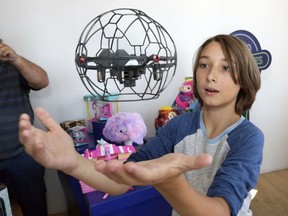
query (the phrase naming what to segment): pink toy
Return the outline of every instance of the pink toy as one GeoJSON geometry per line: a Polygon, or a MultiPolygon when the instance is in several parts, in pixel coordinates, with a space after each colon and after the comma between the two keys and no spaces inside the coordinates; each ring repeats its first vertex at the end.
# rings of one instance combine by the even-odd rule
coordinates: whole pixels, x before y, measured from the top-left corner
{"type": "Polygon", "coordinates": [[[193,92],[193,81],[191,80],[187,80],[189,81],[185,81],[181,86],[179,90],[180,92],[176,98],[174,103],[175,103],[176,106],[182,108],[180,109],[186,110],[189,106],[191,102],[193,102],[194,97],[193,92]]]}
{"type": "Polygon", "coordinates": [[[133,142],[137,144],[143,144],[143,138],[146,136],[147,130],[146,126],[143,119],[140,114],[136,113],[124,112],[119,112],[107,120],[107,121],[102,133],[106,139],[110,140],[110,141],[119,143],[124,142],[125,145],[131,145],[134,143],[133,142]]]}
{"type": "Polygon", "coordinates": [[[115,144],[111,144],[106,142],[103,140],[103,144],[101,140],[100,139],[100,144],[96,146],[95,150],[90,150],[86,149],[83,155],[86,158],[91,159],[96,158],[99,160],[108,160],[117,159],[120,154],[130,154],[136,152],[134,146],[116,146],[115,144]]]}
{"type": "MultiPolygon", "coordinates": [[[[103,140],[99,140],[99,146],[98,144],[94,150],[92,150],[86,149],[84,153],[82,154],[85,158],[90,159],[104,160],[108,160],[117,159],[125,161],[131,153],[137,152],[136,151],[134,147],[135,146],[117,146],[113,144],[108,143],[103,140]],[[120,155],[122,155],[121,159],[120,155]],[[125,158],[122,157],[125,156],[125,158]]],[[[79,179],[80,186],[83,194],[94,191],[96,190],[85,183],[80,180],[79,179]]],[[[106,199],[109,195],[110,194],[105,194],[102,199],[106,199]]]]}

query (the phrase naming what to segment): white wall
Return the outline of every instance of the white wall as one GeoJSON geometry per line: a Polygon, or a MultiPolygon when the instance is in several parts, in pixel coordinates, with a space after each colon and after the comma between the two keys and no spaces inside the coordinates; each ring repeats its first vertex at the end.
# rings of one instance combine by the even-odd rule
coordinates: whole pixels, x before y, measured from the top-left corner
{"type": "MultiPolygon", "coordinates": [[[[86,118],[85,107],[82,97],[87,93],[76,71],[74,60],[74,52],[81,33],[90,20],[104,12],[117,8],[135,8],[141,10],[164,26],[176,43],[178,56],[177,74],[172,82],[158,100],[128,103],[120,103],[120,111],[138,112],[143,116],[148,127],[148,135],[154,135],[154,128],[153,124],[159,107],[166,105],[171,105],[185,76],[191,76],[193,55],[197,48],[206,38],[219,33],[230,33],[236,30],[243,29],[252,32],[258,39],[263,49],[269,50],[272,55],[272,65],[266,70],[262,71],[262,86],[251,113],[251,119],[265,134],[264,160],[260,172],[265,172],[288,167],[287,153],[288,149],[287,141],[288,115],[286,109],[288,102],[286,95],[288,91],[287,83],[288,77],[286,69],[288,44],[287,40],[288,36],[287,22],[288,18],[288,0],[269,0],[265,1],[259,0],[240,0],[236,1],[226,0],[204,0],[200,1],[194,0],[180,0],[176,1],[162,0],[155,1],[149,0],[142,1],[128,0],[40,0],[12,0],[0,2],[0,37],[22,55],[37,63],[46,69],[50,78],[50,86],[39,92],[32,92],[31,97],[34,107],[41,106],[47,108],[58,122],[69,119],[86,118]]],[[[50,212],[63,211],[64,207],[63,194],[54,171],[49,170],[47,176],[49,207],[50,212]],[[56,197],[60,201],[55,201],[56,197]]]]}

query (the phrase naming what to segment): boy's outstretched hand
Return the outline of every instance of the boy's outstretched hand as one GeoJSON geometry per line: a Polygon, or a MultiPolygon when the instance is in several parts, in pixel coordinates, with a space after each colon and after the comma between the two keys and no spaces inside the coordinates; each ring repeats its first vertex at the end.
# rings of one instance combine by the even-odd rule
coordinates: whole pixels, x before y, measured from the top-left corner
{"type": "MultiPolygon", "coordinates": [[[[92,179],[91,167],[85,162],[75,149],[72,139],[67,132],[65,132],[57,122],[55,122],[46,110],[42,108],[36,108],[35,113],[42,124],[46,127],[47,131],[42,130],[35,127],[31,124],[29,116],[26,114],[22,114],[19,121],[19,140],[24,146],[27,153],[31,155],[34,159],[45,167],[60,170],[73,175],[77,169],[76,177],[82,179],[86,180],[92,184],[96,179],[92,179]]],[[[171,181],[186,172],[191,170],[200,169],[209,165],[212,161],[212,157],[207,154],[203,154],[196,156],[191,156],[178,153],[171,153],[156,159],[133,163],[135,162],[129,162],[125,164],[119,160],[113,160],[106,162],[102,160],[96,161],[94,165],[97,171],[105,175],[112,180],[122,185],[150,185],[159,186],[171,181]]],[[[95,187],[99,187],[102,188],[103,185],[96,184],[95,187]]],[[[99,180],[100,176],[96,173],[99,180]]]]}
{"type": "Polygon", "coordinates": [[[33,126],[30,122],[30,117],[26,114],[22,114],[19,121],[19,138],[20,142],[24,145],[26,152],[32,156],[35,160],[47,168],[51,168],[59,170],[67,171],[72,170],[77,166],[78,153],[75,151],[73,142],[71,138],[67,132],[65,132],[57,122],[55,122],[46,110],[42,108],[36,108],[35,113],[38,118],[41,122],[46,128],[47,132],[37,128],[33,126]]]}
{"type": "Polygon", "coordinates": [[[96,170],[102,173],[107,176],[111,179],[118,183],[122,184],[131,185],[152,185],[156,186],[160,184],[164,183],[178,177],[184,173],[191,170],[200,169],[209,165],[212,161],[212,157],[207,154],[202,154],[198,156],[191,156],[178,153],[171,153],[156,159],[134,163],[135,162],[129,162],[125,164],[121,162],[116,160],[112,160],[107,162],[103,161],[96,161],[96,170]]]}

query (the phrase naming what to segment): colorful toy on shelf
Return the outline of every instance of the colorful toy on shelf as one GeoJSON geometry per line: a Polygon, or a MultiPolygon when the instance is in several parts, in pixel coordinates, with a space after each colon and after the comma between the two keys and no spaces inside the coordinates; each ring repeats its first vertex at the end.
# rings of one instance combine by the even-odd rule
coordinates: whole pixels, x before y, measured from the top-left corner
{"type": "Polygon", "coordinates": [[[134,146],[118,146],[114,144],[111,144],[102,139],[97,142],[100,143],[96,146],[95,150],[89,151],[89,154],[86,153],[86,155],[88,155],[92,153],[92,158],[96,158],[99,160],[106,160],[117,159],[126,160],[130,154],[135,152],[135,150],[134,146]]]}
{"type": "Polygon", "coordinates": [[[66,120],[60,123],[60,126],[68,133],[69,133],[68,130],[70,128],[77,126],[85,126],[85,121],[84,119],[81,119],[77,120],[66,120]]]}
{"type": "Polygon", "coordinates": [[[88,145],[88,133],[84,118],[79,120],[67,120],[60,123],[60,125],[72,138],[74,142],[75,147],[79,147],[81,146],[88,145]]]}
{"type": "Polygon", "coordinates": [[[86,104],[86,108],[88,124],[88,130],[92,131],[92,121],[104,121],[111,117],[112,115],[112,103],[110,102],[104,101],[100,101],[98,97],[95,97],[91,95],[85,95],[83,98],[86,104]]]}
{"type": "Polygon", "coordinates": [[[73,127],[68,129],[68,132],[72,138],[75,144],[76,143],[88,143],[88,132],[86,126],[75,126],[73,127]]]}
{"type": "MultiPolygon", "coordinates": [[[[98,144],[94,150],[92,150],[86,149],[82,155],[84,157],[90,159],[105,160],[109,160],[116,159],[124,161],[128,158],[130,154],[136,152],[134,146],[116,146],[115,144],[111,144],[101,139],[102,140],[98,140],[98,144]]],[[[95,189],[89,186],[83,182],[79,181],[81,189],[83,194],[95,191],[95,189]]],[[[106,199],[109,194],[105,194],[102,199],[106,199]]]]}
{"type": "Polygon", "coordinates": [[[120,143],[124,142],[124,145],[133,145],[133,143],[135,143],[139,145],[144,143],[144,137],[146,136],[147,130],[146,126],[143,119],[139,113],[123,112],[119,112],[107,120],[107,121],[104,128],[102,133],[105,138],[113,142],[120,143]]]}
{"type": "MultiPolygon", "coordinates": [[[[111,152],[110,148],[111,147],[109,143],[105,142],[102,138],[99,143],[101,145],[104,147],[105,159],[105,160],[109,160],[113,159],[111,157],[112,150],[111,152]]],[[[113,151],[113,148],[112,149],[113,151]]]]}
{"type": "Polygon", "coordinates": [[[106,120],[112,116],[112,106],[111,102],[107,102],[99,101],[98,103],[99,119],[100,120],[106,120]]]}
{"type": "Polygon", "coordinates": [[[174,109],[170,106],[164,106],[159,109],[157,118],[155,118],[155,120],[154,125],[156,130],[160,127],[164,126],[169,120],[178,115],[176,113],[174,109]]]}
{"type": "Polygon", "coordinates": [[[188,79],[180,86],[179,91],[179,93],[176,98],[172,106],[179,112],[181,112],[177,114],[180,114],[188,108],[189,108],[190,104],[193,103],[194,99],[193,88],[193,81],[192,79],[188,79]]]}

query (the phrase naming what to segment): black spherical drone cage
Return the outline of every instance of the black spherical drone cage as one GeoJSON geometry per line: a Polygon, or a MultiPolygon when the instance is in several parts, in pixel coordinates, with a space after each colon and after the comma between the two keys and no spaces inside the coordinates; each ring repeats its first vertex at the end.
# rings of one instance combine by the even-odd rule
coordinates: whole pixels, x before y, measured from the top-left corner
{"type": "Polygon", "coordinates": [[[177,62],[177,53],[175,44],[168,32],[157,22],[140,10],[123,8],[109,11],[98,16],[88,23],[81,35],[75,53],[75,62],[78,73],[86,89],[94,96],[103,101],[135,101],[148,100],[158,98],[160,94],[170,83],[175,75],[177,62]]]}

